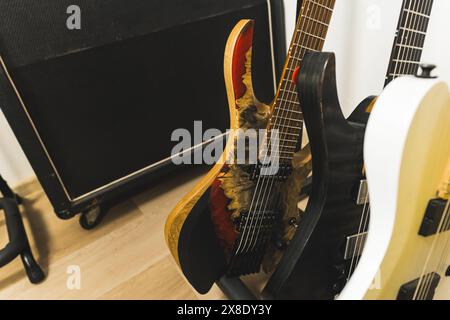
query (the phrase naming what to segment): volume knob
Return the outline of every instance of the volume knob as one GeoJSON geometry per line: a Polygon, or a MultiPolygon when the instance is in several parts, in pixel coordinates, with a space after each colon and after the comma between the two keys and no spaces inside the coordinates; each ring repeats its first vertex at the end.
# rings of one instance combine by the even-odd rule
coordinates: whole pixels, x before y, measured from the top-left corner
{"type": "Polygon", "coordinates": [[[422,64],[420,65],[421,73],[418,73],[417,76],[418,78],[429,79],[434,79],[438,77],[436,76],[432,76],[431,74],[436,67],[436,65],[428,64],[422,64]]]}

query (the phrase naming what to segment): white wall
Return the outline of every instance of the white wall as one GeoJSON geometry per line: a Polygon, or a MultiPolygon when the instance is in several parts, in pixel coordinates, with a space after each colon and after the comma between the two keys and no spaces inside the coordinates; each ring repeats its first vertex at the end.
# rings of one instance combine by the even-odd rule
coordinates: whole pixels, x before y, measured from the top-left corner
{"type": "MultiPolygon", "coordinates": [[[[379,94],[382,89],[402,0],[337,0],[328,38],[325,45],[325,50],[336,52],[337,59],[338,85],[341,103],[346,116],[356,107],[357,103],[368,95],[379,94]]],[[[424,52],[423,61],[434,63],[439,66],[437,73],[445,80],[450,82],[450,44],[449,38],[450,24],[446,15],[450,10],[450,0],[435,0],[434,8],[428,36],[424,52]]],[[[0,172],[14,185],[32,176],[33,173],[2,114],[0,112],[0,172]]],[[[295,22],[296,0],[285,0],[288,36],[288,42],[292,34],[295,22]]]]}
{"type": "MultiPolygon", "coordinates": [[[[382,90],[398,21],[402,0],[337,0],[335,10],[324,50],[335,52],[337,60],[337,67],[338,87],[341,104],[345,114],[349,115],[359,102],[369,95],[378,95],[382,90]]],[[[436,74],[450,83],[450,43],[449,39],[450,25],[447,15],[450,10],[450,0],[435,0],[427,39],[422,61],[439,65],[436,74]]],[[[294,28],[295,20],[296,0],[285,0],[287,29],[290,35],[287,37],[289,42],[294,28]]]]}

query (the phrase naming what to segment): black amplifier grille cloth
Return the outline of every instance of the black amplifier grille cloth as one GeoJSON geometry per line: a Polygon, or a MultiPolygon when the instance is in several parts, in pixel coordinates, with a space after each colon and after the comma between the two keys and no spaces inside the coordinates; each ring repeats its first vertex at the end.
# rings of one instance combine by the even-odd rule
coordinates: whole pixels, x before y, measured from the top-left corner
{"type": "Polygon", "coordinates": [[[55,57],[90,48],[162,30],[230,12],[240,10],[244,7],[251,7],[266,2],[262,0],[116,0],[0,0],[0,30],[5,50],[9,55],[10,63],[17,66],[55,57]],[[66,11],[69,6],[74,4],[78,5],[82,11],[82,29],[75,32],[69,32],[66,26],[67,15],[66,11]]]}
{"type": "Polygon", "coordinates": [[[203,120],[204,129],[212,128],[227,129],[229,121],[226,93],[223,77],[223,53],[229,33],[240,19],[251,17],[256,19],[254,55],[254,69],[255,91],[261,100],[268,102],[273,98],[273,81],[267,7],[267,1],[172,0],[112,1],[87,0],[69,1],[1,0],[0,8],[1,53],[5,58],[13,78],[29,112],[72,199],[81,196],[169,157],[174,144],[170,142],[172,131],[178,128],[193,129],[193,120],[203,120]],[[76,2],[82,9],[82,30],[70,32],[66,27],[66,7],[76,2]],[[250,5],[242,10],[243,3],[250,5]]]}

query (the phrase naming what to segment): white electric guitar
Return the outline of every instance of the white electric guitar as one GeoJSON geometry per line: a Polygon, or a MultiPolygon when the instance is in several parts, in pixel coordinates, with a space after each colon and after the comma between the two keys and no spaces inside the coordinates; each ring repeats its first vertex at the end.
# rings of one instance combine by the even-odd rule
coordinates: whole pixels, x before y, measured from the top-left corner
{"type": "Polygon", "coordinates": [[[424,67],[424,78],[410,77],[400,78],[392,82],[378,99],[370,118],[365,139],[365,162],[368,180],[371,206],[369,230],[364,250],[357,268],[339,299],[344,300],[376,299],[387,300],[417,300],[450,299],[448,281],[450,261],[450,219],[448,195],[449,191],[450,135],[450,94],[447,84],[429,76],[432,68],[424,67]]]}

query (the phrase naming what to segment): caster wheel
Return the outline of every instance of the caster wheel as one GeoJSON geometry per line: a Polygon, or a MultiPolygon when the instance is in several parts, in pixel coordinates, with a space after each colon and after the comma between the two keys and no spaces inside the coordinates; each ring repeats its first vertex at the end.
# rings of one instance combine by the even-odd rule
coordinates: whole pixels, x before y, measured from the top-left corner
{"type": "Polygon", "coordinates": [[[82,213],[80,217],[79,222],[82,228],[86,230],[91,230],[98,226],[101,222],[105,214],[106,214],[107,210],[101,206],[97,206],[82,212],[82,213]]]}

